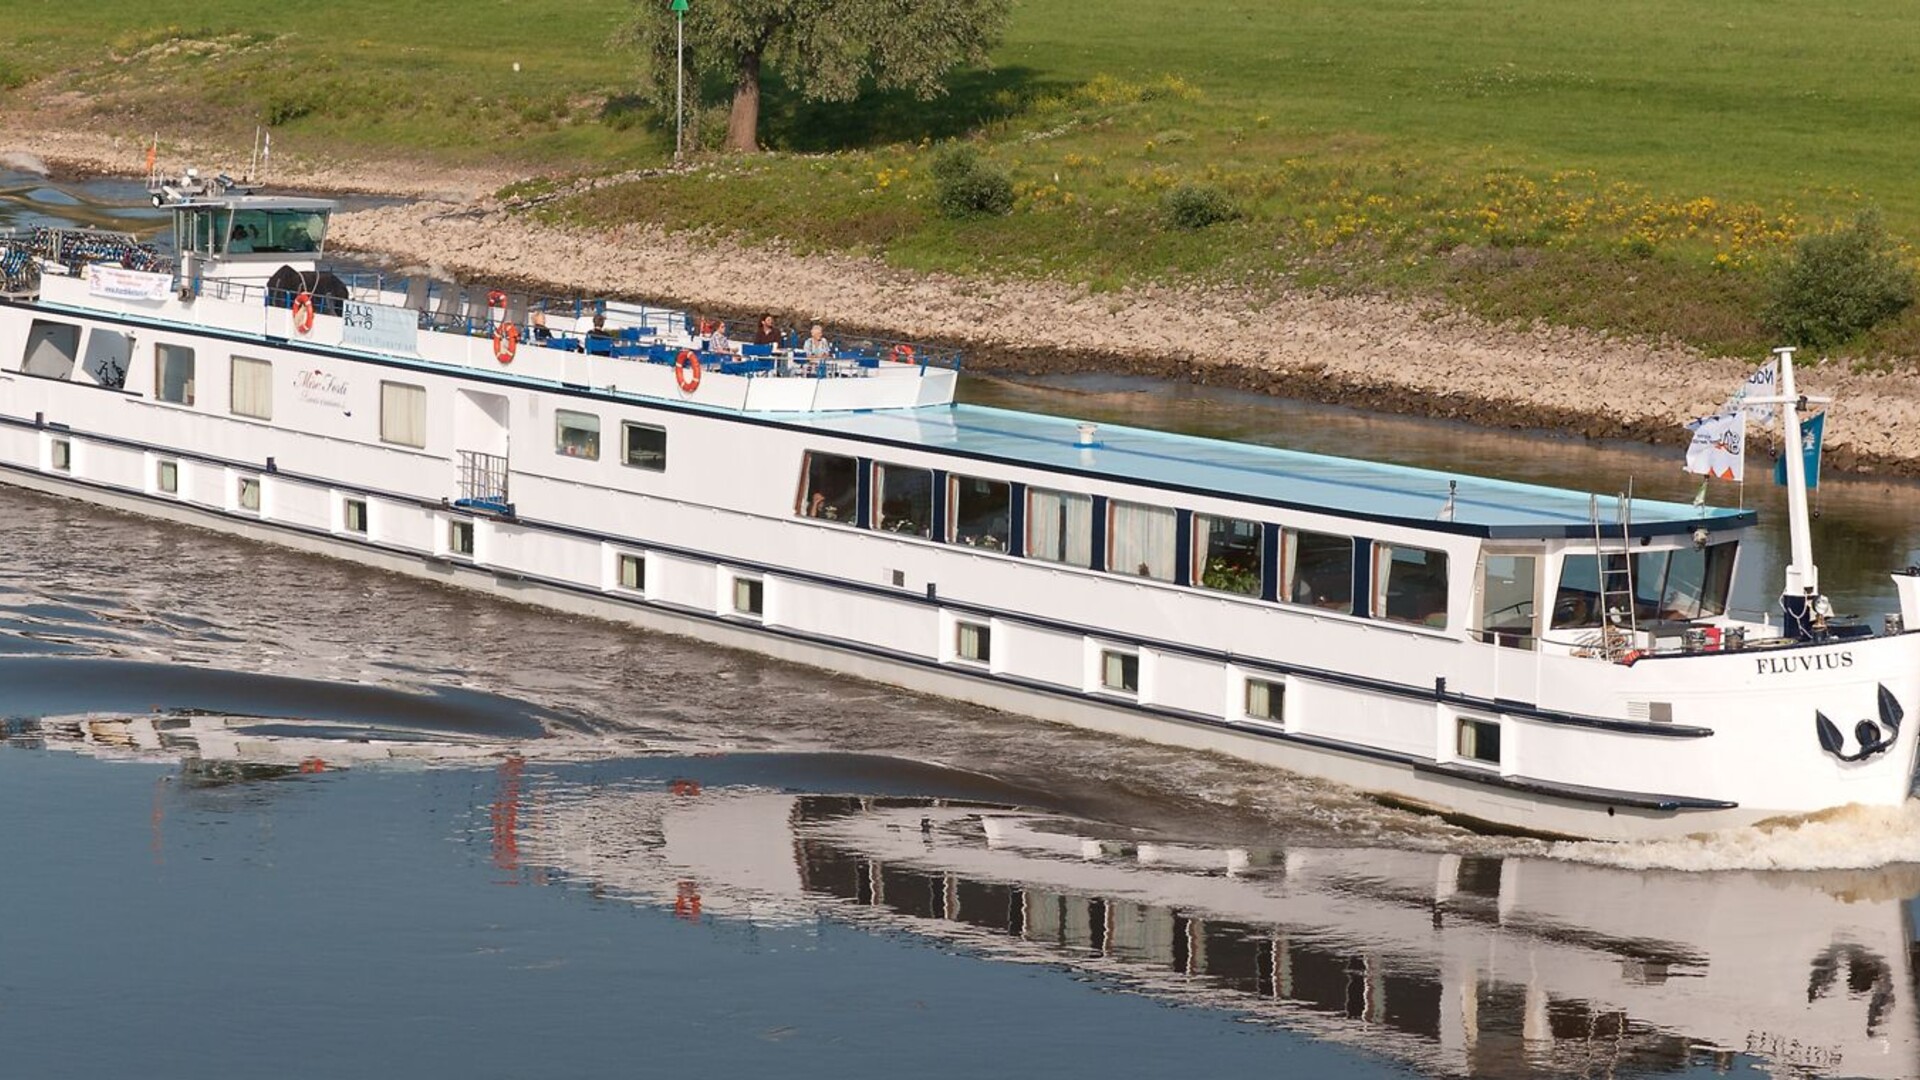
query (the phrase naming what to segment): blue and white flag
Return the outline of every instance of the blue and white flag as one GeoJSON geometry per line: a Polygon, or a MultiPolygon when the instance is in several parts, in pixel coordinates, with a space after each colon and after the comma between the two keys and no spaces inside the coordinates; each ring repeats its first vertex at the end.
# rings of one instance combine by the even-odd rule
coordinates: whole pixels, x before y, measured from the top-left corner
{"type": "Polygon", "coordinates": [[[1742,409],[1697,419],[1685,425],[1694,434],[1686,455],[1685,471],[1736,482],[1744,482],[1744,449],[1747,414],[1742,409]]]}
{"type": "MultiPolygon", "coordinates": [[[[1819,480],[1819,466],[1824,424],[1824,412],[1802,419],[1800,444],[1805,468],[1806,487],[1810,489],[1817,487],[1819,480]]],[[[1782,486],[1787,484],[1787,459],[1784,451],[1780,458],[1776,460],[1774,472],[1775,484],[1782,486]]]]}
{"type": "Polygon", "coordinates": [[[1771,424],[1775,417],[1775,407],[1771,404],[1743,405],[1747,398],[1754,397],[1771,397],[1777,395],[1778,362],[1776,358],[1762,365],[1748,376],[1723,407],[1722,413],[1743,409],[1749,419],[1764,424],[1771,424]]]}

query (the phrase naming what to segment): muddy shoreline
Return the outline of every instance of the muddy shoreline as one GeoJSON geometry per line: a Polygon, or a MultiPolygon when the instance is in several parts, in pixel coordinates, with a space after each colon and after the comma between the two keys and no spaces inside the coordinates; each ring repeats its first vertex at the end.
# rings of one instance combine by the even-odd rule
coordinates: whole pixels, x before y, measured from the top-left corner
{"type": "MultiPolygon", "coordinates": [[[[1006,374],[1109,373],[1175,380],[1384,412],[1679,446],[1686,442],[1685,420],[1714,410],[1763,357],[1715,358],[1675,344],[1563,328],[1495,326],[1434,305],[1349,296],[1254,294],[1231,289],[1146,288],[1104,294],[1061,283],[910,274],[866,258],[792,253],[637,225],[590,231],[545,226],[491,198],[518,176],[400,162],[348,165],[280,160],[273,174],[279,188],[407,197],[418,202],[342,213],[336,219],[332,245],[466,280],[510,283],[553,294],[609,295],[736,317],[770,310],[785,323],[826,322],[832,331],[924,340],[961,349],[970,370],[1006,374]]],[[[1802,357],[1801,390],[1837,399],[1827,431],[1827,469],[1920,477],[1920,379],[1905,374],[1853,373],[1844,362],[1816,365],[1802,357]]],[[[0,128],[0,152],[27,152],[64,173],[125,174],[145,153],[114,139],[0,128]]],[[[161,170],[185,166],[162,153],[161,170]]]]}

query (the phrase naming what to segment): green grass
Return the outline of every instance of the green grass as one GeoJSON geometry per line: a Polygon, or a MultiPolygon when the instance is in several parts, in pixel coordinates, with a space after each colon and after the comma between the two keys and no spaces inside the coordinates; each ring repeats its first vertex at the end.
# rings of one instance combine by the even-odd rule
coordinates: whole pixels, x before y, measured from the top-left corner
{"type": "MultiPolygon", "coordinates": [[[[881,256],[905,268],[1064,279],[1107,290],[1150,281],[1439,295],[1492,318],[1536,319],[1676,336],[1714,350],[1754,353],[1773,343],[1760,321],[1768,276],[1799,236],[1877,206],[1896,239],[1920,237],[1920,124],[1919,5],[1729,0],[1714,4],[1556,0],[1378,0],[1371,2],[1024,0],[990,72],[960,72],[949,96],[927,105],[898,94],[872,95],[851,107],[810,106],[773,79],[767,89],[763,139],[776,153],[608,188],[544,211],[588,223],[639,219],[881,256]],[[934,213],[927,167],[940,140],[970,138],[1019,185],[1015,210],[1004,218],[952,223],[934,213]],[[1165,209],[1167,191],[1191,184],[1223,194],[1238,216],[1203,229],[1177,228],[1165,209]]],[[[669,125],[632,98],[632,60],[605,45],[630,6],[610,0],[481,0],[459,5],[343,0],[305,17],[223,0],[192,5],[99,0],[83,5],[27,4],[8,18],[18,48],[0,73],[2,103],[53,85],[89,93],[97,122],[246,141],[256,121],[276,118],[276,147],[367,157],[406,156],[584,172],[659,163],[669,151],[669,125]]],[[[1853,344],[1859,353],[1920,355],[1920,316],[1912,313],[1853,344]]],[[[718,137],[712,111],[698,125],[704,138],[718,137]]]]}

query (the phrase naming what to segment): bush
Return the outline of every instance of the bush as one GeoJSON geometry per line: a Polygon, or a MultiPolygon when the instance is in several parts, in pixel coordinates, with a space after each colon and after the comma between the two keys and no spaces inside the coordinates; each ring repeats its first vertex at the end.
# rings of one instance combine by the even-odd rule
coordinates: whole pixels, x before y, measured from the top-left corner
{"type": "Polygon", "coordinates": [[[1913,303],[1915,292],[1914,272],[1902,262],[1877,215],[1870,211],[1862,214],[1852,226],[1801,238],[1795,254],[1778,277],[1766,316],[1769,327],[1784,336],[1785,342],[1812,348],[1835,346],[1903,311],[1913,303]]]}
{"type": "Polygon", "coordinates": [[[1239,210],[1225,194],[1214,188],[1196,184],[1182,184],[1168,191],[1164,199],[1166,212],[1174,224],[1185,229],[1198,229],[1240,217],[1239,210]]]}
{"type": "Polygon", "coordinates": [[[935,202],[942,215],[952,219],[1004,215],[1012,209],[1014,202],[1013,185],[1006,173],[981,161],[973,148],[962,143],[941,150],[929,167],[935,181],[935,202]]]}

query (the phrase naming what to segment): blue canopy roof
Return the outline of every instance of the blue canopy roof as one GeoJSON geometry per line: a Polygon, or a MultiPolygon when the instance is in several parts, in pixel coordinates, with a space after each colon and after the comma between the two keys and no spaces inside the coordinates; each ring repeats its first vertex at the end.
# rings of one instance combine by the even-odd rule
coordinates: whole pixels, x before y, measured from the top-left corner
{"type": "MultiPolygon", "coordinates": [[[[896,410],[778,415],[781,423],[864,440],[1192,493],[1221,496],[1360,519],[1492,537],[1578,537],[1592,534],[1589,493],[1447,472],[1106,424],[1098,426],[1092,448],[1078,446],[1079,420],[971,405],[896,410]],[[1451,520],[1443,520],[1453,483],[1451,520]]],[[[1631,506],[1632,536],[1665,535],[1689,531],[1698,525],[1717,530],[1754,523],[1755,512],[1635,498],[1631,506]]],[[[1602,520],[1617,537],[1616,499],[1610,495],[1600,498],[1602,520]]]]}

